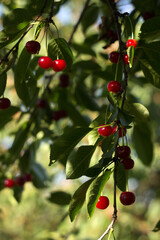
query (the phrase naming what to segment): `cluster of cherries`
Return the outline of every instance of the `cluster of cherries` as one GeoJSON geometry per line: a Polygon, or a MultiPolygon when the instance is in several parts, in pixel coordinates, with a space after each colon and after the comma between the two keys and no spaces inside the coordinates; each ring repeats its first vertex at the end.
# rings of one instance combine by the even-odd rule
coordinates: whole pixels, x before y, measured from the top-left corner
{"type": "Polygon", "coordinates": [[[32,180],[32,175],[29,173],[25,173],[27,174],[17,176],[13,179],[7,178],[4,180],[4,186],[8,188],[13,188],[15,186],[21,186],[21,187],[27,182],[31,182],[32,180]]]}
{"type": "MultiPolygon", "coordinates": [[[[48,69],[53,68],[53,69],[55,72],[59,72],[65,70],[66,66],[66,64],[65,60],[61,59],[59,59],[52,61],[52,59],[51,58],[47,56],[42,56],[44,57],[40,57],[38,63],[40,67],[44,69],[48,69]]],[[[36,41],[32,40],[26,43],[25,47],[28,53],[33,54],[38,54],[40,50],[40,43],[36,41]]]]}
{"type": "MultiPolygon", "coordinates": [[[[116,149],[115,153],[116,157],[120,160],[123,165],[125,170],[128,170],[133,168],[134,166],[134,162],[130,157],[131,150],[130,149],[128,146],[118,146],[116,149]]],[[[122,137],[126,135],[126,128],[119,128],[116,126],[113,127],[104,125],[100,125],[98,129],[99,134],[102,136],[107,137],[111,135],[112,133],[114,134],[118,129],[119,133],[119,137],[122,137]]],[[[130,205],[134,203],[135,201],[135,197],[134,193],[129,191],[124,191],[126,192],[122,192],[120,196],[120,202],[124,205],[130,205]]],[[[106,209],[109,205],[109,201],[108,197],[104,196],[100,196],[98,201],[96,205],[97,208],[102,209],[106,209]]]]}
{"type": "MultiPolygon", "coordinates": [[[[117,62],[121,61],[120,53],[116,51],[114,51],[110,53],[109,56],[109,60],[113,63],[119,63],[117,62]]],[[[128,48],[132,46],[134,47],[134,50],[137,46],[137,41],[134,39],[129,39],[126,44],[127,48],[128,48]]],[[[130,64],[129,63],[129,56],[127,54],[123,54],[123,60],[126,65],[130,64]]]]}

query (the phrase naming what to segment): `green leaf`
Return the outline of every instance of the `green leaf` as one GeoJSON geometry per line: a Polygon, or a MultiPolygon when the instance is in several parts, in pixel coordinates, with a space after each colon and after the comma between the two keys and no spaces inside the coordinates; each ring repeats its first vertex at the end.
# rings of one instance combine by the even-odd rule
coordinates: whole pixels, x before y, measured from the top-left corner
{"type": "Polygon", "coordinates": [[[83,17],[81,22],[83,30],[84,34],[85,33],[88,27],[96,22],[97,18],[98,18],[99,10],[98,6],[94,3],[90,5],[85,12],[84,16],[83,17]]]}
{"type": "Polygon", "coordinates": [[[156,225],[152,231],[155,232],[156,232],[160,231],[160,220],[159,220],[156,225]]]}
{"type": "Polygon", "coordinates": [[[64,206],[69,204],[71,199],[71,195],[68,193],[61,191],[57,191],[55,192],[51,192],[49,197],[47,199],[51,202],[59,205],[64,206]]]}
{"type": "Polygon", "coordinates": [[[96,178],[94,180],[89,187],[88,191],[87,192],[86,199],[87,203],[87,207],[88,213],[90,217],[93,215],[97,202],[106,183],[109,179],[112,172],[111,170],[107,170],[107,171],[101,174],[96,178]]]}
{"type": "Polygon", "coordinates": [[[9,33],[13,33],[17,32],[21,30],[28,25],[28,21],[32,20],[31,19],[31,17],[29,13],[26,9],[22,8],[18,8],[14,9],[8,13],[8,14],[4,16],[3,20],[3,24],[6,32],[9,33]]]}
{"type": "Polygon", "coordinates": [[[23,126],[19,128],[19,129],[16,133],[14,141],[11,148],[10,147],[9,151],[11,155],[11,159],[12,161],[16,160],[16,159],[19,155],[27,139],[30,126],[31,125],[27,125],[26,123],[24,124],[23,125],[23,126]]]}
{"type": "Polygon", "coordinates": [[[26,77],[27,71],[31,57],[31,54],[28,53],[25,48],[24,48],[20,56],[16,66],[15,69],[15,79],[14,77],[15,83],[15,87],[18,95],[21,100],[23,100],[26,105],[29,105],[31,101],[30,99],[29,92],[26,82],[27,81],[26,77]]]}
{"type": "Polygon", "coordinates": [[[149,62],[144,59],[139,59],[139,60],[141,64],[141,68],[147,81],[155,86],[155,87],[160,88],[160,74],[157,73],[152,67],[149,62]]]}
{"type": "Polygon", "coordinates": [[[67,159],[70,153],[74,148],[81,140],[91,129],[89,128],[78,128],[70,127],[72,128],[68,128],[64,133],[64,134],[57,139],[56,140],[51,147],[50,161],[49,165],[51,165],[55,162],[64,160],[67,161],[67,159]]]}
{"type": "Polygon", "coordinates": [[[149,121],[149,112],[147,108],[143,105],[139,103],[130,103],[126,101],[124,106],[124,110],[125,109],[131,113],[134,117],[134,120],[137,122],[149,121]]]}
{"type": "Polygon", "coordinates": [[[20,109],[17,107],[15,107],[11,106],[11,107],[7,109],[4,111],[5,110],[0,110],[0,129],[6,124],[10,121],[12,120],[13,115],[17,113],[20,109]]]}
{"type": "Polygon", "coordinates": [[[133,121],[134,117],[130,115],[125,111],[123,109],[123,112],[120,108],[118,111],[119,112],[118,115],[120,121],[123,126],[127,126],[133,121]]]}
{"type": "Polygon", "coordinates": [[[90,163],[91,158],[95,150],[96,146],[80,146],[77,151],[74,151],[69,155],[66,166],[66,175],[67,179],[73,179],[81,177],[88,168],[90,163]]]}
{"type": "Polygon", "coordinates": [[[140,30],[141,32],[139,36],[140,36],[140,39],[145,40],[149,42],[152,42],[154,40],[160,40],[160,17],[154,17],[149,19],[143,23],[140,30]]]}
{"type": "Polygon", "coordinates": [[[86,107],[87,108],[92,111],[98,111],[100,108],[99,107],[92,96],[89,94],[85,85],[81,83],[77,83],[75,90],[75,96],[78,102],[79,103],[86,107]]]}
{"type": "Polygon", "coordinates": [[[145,122],[141,123],[140,123],[134,126],[133,132],[132,139],[134,146],[139,158],[143,163],[144,165],[149,166],[151,165],[153,158],[153,143],[151,137],[151,132],[149,124],[145,122]]]}
{"type": "Polygon", "coordinates": [[[42,30],[45,26],[45,22],[39,22],[39,23],[36,28],[36,30],[34,36],[34,40],[38,40],[37,39],[39,36],[42,30]]]}
{"type": "Polygon", "coordinates": [[[15,186],[13,190],[13,193],[14,197],[18,203],[20,203],[22,196],[22,195],[24,188],[20,186],[15,186]]]}
{"type": "Polygon", "coordinates": [[[96,164],[93,166],[89,168],[85,171],[84,175],[88,177],[95,177],[99,175],[101,173],[102,169],[101,165],[99,164],[100,163],[96,164]]]}
{"type": "Polygon", "coordinates": [[[53,39],[49,42],[48,47],[48,55],[52,60],[56,60],[57,58],[62,59],[64,59],[66,62],[67,66],[65,71],[70,71],[72,66],[73,59],[73,55],[71,50],[68,44],[65,39],[61,38],[56,38],[58,39],[53,39]]]}
{"type": "Polygon", "coordinates": [[[40,164],[35,162],[32,166],[31,171],[32,177],[33,175],[33,179],[32,181],[35,187],[38,188],[45,188],[47,186],[46,183],[48,179],[48,176],[44,167],[40,164]]]}
{"type": "Polygon", "coordinates": [[[84,44],[82,44],[72,43],[72,48],[73,48],[80,54],[85,54],[90,55],[96,57],[96,55],[94,51],[90,48],[90,45],[84,44]]]}
{"type": "Polygon", "coordinates": [[[83,61],[79,61],[75,63],[74,62],[73,69],[73,70],[82,69],[84,72],[84,70],[89,71],[96,71],[101,69],[100,65],[95,62],[92,60],[85,60],[83,61]]]}
{"type": "Polygon", "coordinates": [[[84,203],[86,197],[86,193],[88,188],[94,179],[91,179],[81,185],[76,191],[73,195],[69,206],[69,216],[71,220],[72,221],[73,221],[75,217],[78,213],[82,207],[84,203]]]}
{"type": "Polygon", "coordinates": [[[2,73],[4,74],[0,75],[0,96],[2,96],[5,90],[6,86],[7,77],[6,73],[2,73]]]}
{"type": "Polygon", "coordinates": [[[117,167],[117,187],[122,191],[126,191],[126,182],[127,184],[126,172],[122,163],[119,163],[117,167]]]}

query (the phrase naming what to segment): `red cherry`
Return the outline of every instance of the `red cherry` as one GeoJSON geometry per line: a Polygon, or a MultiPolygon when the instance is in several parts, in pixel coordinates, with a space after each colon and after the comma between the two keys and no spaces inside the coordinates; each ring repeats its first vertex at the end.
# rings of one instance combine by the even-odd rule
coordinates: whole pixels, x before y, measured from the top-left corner
{"type": "Polygon", "coordinates": [[[120,146],[116,148],[116,156],[120,158],[122,158],[129,157],[131,152],[130,148],[127,146],[120,146]]]}
{"type": "Polygon", "coordinates": [[[40,67],[44,69],[48,69],[52,67],[52,59],[47,56],[42,56],[44,57],[40,57],[38,63],[40,67]]]}
{"type": "Polygon", "coordinates": [[[33,179],[31,174],[29,173],[25,174],[24,177],[26,182],[32,181],[32,179],[33,179]]]}
{"type": "Polygon", "coordinates": [[[47,101],[44,99],[38,99],[37,104],[38,107],[41,108],[46,108],[47,105],[47,101]]]}
{"type": "Polygon", "coordinates": [[[60,80],[59,85],[63,88],[65,88],[69,86],[69,75],[67,74],[61,74],[60,76],[60,80]]]}
{"type": "Polygon", "coordinates": [[[101,128],[98,128],[98,133],[102,136],[106,137],[111,135],[112,133],[112,127],[110,126],[106,126],[102,124],[103,125],[98,126],[101,128]]]}
{"type": "MultiPolygon", "coordinates": [[[[120,126],[119,131],[119,137],[125,136],[127,132],[126,128],[121,128],[120,126]],[[123,133],[123,134],[122,135],[122,133],[123,133]]],[[[118,127],[116,126],[114,126],[112,132],[113,130],[113,135],[118,129],[118,127]]]]}
{"type": "Polygon", "coordinates": [[[38,54],[40,50],[40,46],[41,47],[39,42],[35,41],[31,40],[33,41],[28,41],[25,46],[26,50],[31,54],[38,54]]]}
{"type": "Polygon", "coordinates": [[[15,184],[19,186],[23,186],[26,181],[25,177],[20,175],[21,176],[17,176],[15,179],[15,184]]]}
{"type": "Polygon", "coordinates": [[[123,164],[125,169],[128,170],[133,168],[134,166],[134,161],[130,158],[127,157],[121,160],[121,161],[123,164]]]}
{"type": "Polygon", "coordinates": [[[98,201],[96,205],[97,208],[100,209],[106,209],[109,205],[109,199],[105,196],[100,196],[98,201]]]}
{"type": "Polygon", "coordinates": [[[52,119],[56,121],[61,120],[59,119],[66,118],[68,116],[67,112],[64,110],[59,110],[57,111],[53,111],[52,114],[52,119]]]}
{"type": "Polygon", "coordinates": [[[126,54],[123,55],[123,60],[126,65],[130,64],[129,63],[129,56],[126,54]]]}
{"type": "Polygon", "coordinates": [[[130,39],[128,40],[126,46],[127,44],[127,48],[130,48],[128,47],[133,46],[135,49],[137,46],[137,41],[134,39],[130,39]]]}
{"type": "Polygon", "coordinates": [[[107,86],[108,91],[110,92],[117,93],[121,91],[121,84],[117,81],[110,81],[107,86]]]}
{"type": "Polygon", "coordinates": [[[54,71],[57,72],[62,71],[66,68],[66,64],[65,60],[61,59],[57,59],[59,60],[55,60],[54,59],[53,64],[52,66],[54,71]]]}
{"type": "Polygon", "coordinates": [[[14,187],[15,183],[13,179],[5,179],[4,182],[4,186],[10,188],[14,187]]]}
{"type": "Polygon", "coordinates": [[[0,98],[0,108],[1,110],[8,109],[10,107],[11,103],[9,99],[7,98],[0,98]]]}
{"type": "Polygon", "coordinates": [[[119,52],[116,52],[114,51],[110,53],[109,56],[109,60],[113,63],[118,63],[120,60],[120,56],[119,52]]]}
{"type": "Polygon", "coordinates": [[[120,202],[124,205],[130,205],[134,203],[135,201],[135,196],[133,192],[122,192],[120,196],[120,202]]]}

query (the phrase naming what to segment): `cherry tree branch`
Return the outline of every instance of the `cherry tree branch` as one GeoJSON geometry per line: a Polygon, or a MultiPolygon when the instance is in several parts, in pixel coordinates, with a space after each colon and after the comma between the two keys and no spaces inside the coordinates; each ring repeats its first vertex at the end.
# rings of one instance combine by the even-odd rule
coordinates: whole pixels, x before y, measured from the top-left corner
{"type": "Polygon", "coordinates": [[[35,18],[31,24],[24,33],[19,39],[17,42],[7,53],[0,61],[0,64],[2,64],[2,62],[6,61],[8,57],[14,49],[18,48],[18,46],[22,40],[25,36],[30,30],[38,20],[40,18],[44,11],[46,7],[48,0],[45,0],[45,1],[41,10],[37,17],[35,18]]]}
{"type": "Polygon", "coordinates": [[[70,45],[74,35],[77,30],[78,27],[84,15],[84,13],[85,13],[90,2],[90,0],[86,0],[86,2],[82,11],[77,22],[74,27],[72,32],[68,41],[69,46],[70,45]]]}
{"type": "Polygon", "coordinates": [[[108,0],[110,6],[112,10],[114,20],[117,32],[119,44],[119,48],[120,56],[122,60],[123,68],[123,84],[124,82],[123,89],[123,95],[122,100],[121,109],[123,109],[125,100],[126,100],[126,94],[128,83],[128,74],[125,62],[124,62],[123,58],[125,46],[121,38],[121,24],[119,22],[119,18],[120,14],[117,10],[116,5],[113,0],[108,0]]]}

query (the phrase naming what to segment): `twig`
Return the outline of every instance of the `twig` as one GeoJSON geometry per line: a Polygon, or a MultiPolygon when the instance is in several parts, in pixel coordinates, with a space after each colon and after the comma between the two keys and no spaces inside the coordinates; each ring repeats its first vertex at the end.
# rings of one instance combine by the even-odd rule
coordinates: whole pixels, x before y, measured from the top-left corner
{"type": "Polygon", "coordinates": [[[113,227],[114,224],[116,220],[114,219],[112,219],[112,222],[110,224],[107,229],[98,240],[102,240],[110,231],[113,227]]]}
{"type": "Polygon", "coordinates": [[[54,4],[54,0],[52,0],[51,7],[51,9],[49,19],[51,21],[53,16],[53,12],[54,4]]]}
{"type": "Polygon", "coordinates": [[[81,21],[88,6],[90,2],[90,0],[86,0],[86,2],[82,11],[77,22],[74,27],[72,32],[68,41],[69,46],[70,45],[73,37],[75,33],[76,32],[79,25],[81,21]]]}
{"type": "Polygon", "coordinates": [[[18,47],[19,44],[25,36],[34,25],[35,22],[40,18],[44,11],[46,7],[48,0],[45,0],[44,4],[40,12],[36,18],[35,18],[31,24],[20,38],[17,42],[8,52],[0,61],[0,64],[2,64],[2,62],[6,61],[8,57],[15,48],[19,48],[18,47]]]}
{"type": "Polygon", "coordinates": [[[123,68],[124,79],[123,94],[121,108],[121,110],[123,110],[125,99],[126,101],[126,93],[128,82],[128,73],[127,71],[125,62],[123,61],[124,47],[124,43],[122,42],[121,35],[121,26],[119,22],[119,19],[118,18],[120,14],[117,11],[115,3],[111,0],[108,0],[108,1],[113,13],[113,17],[114,19],[117,32],[119,43],[120,55],[122,60],[123,68]]]}

